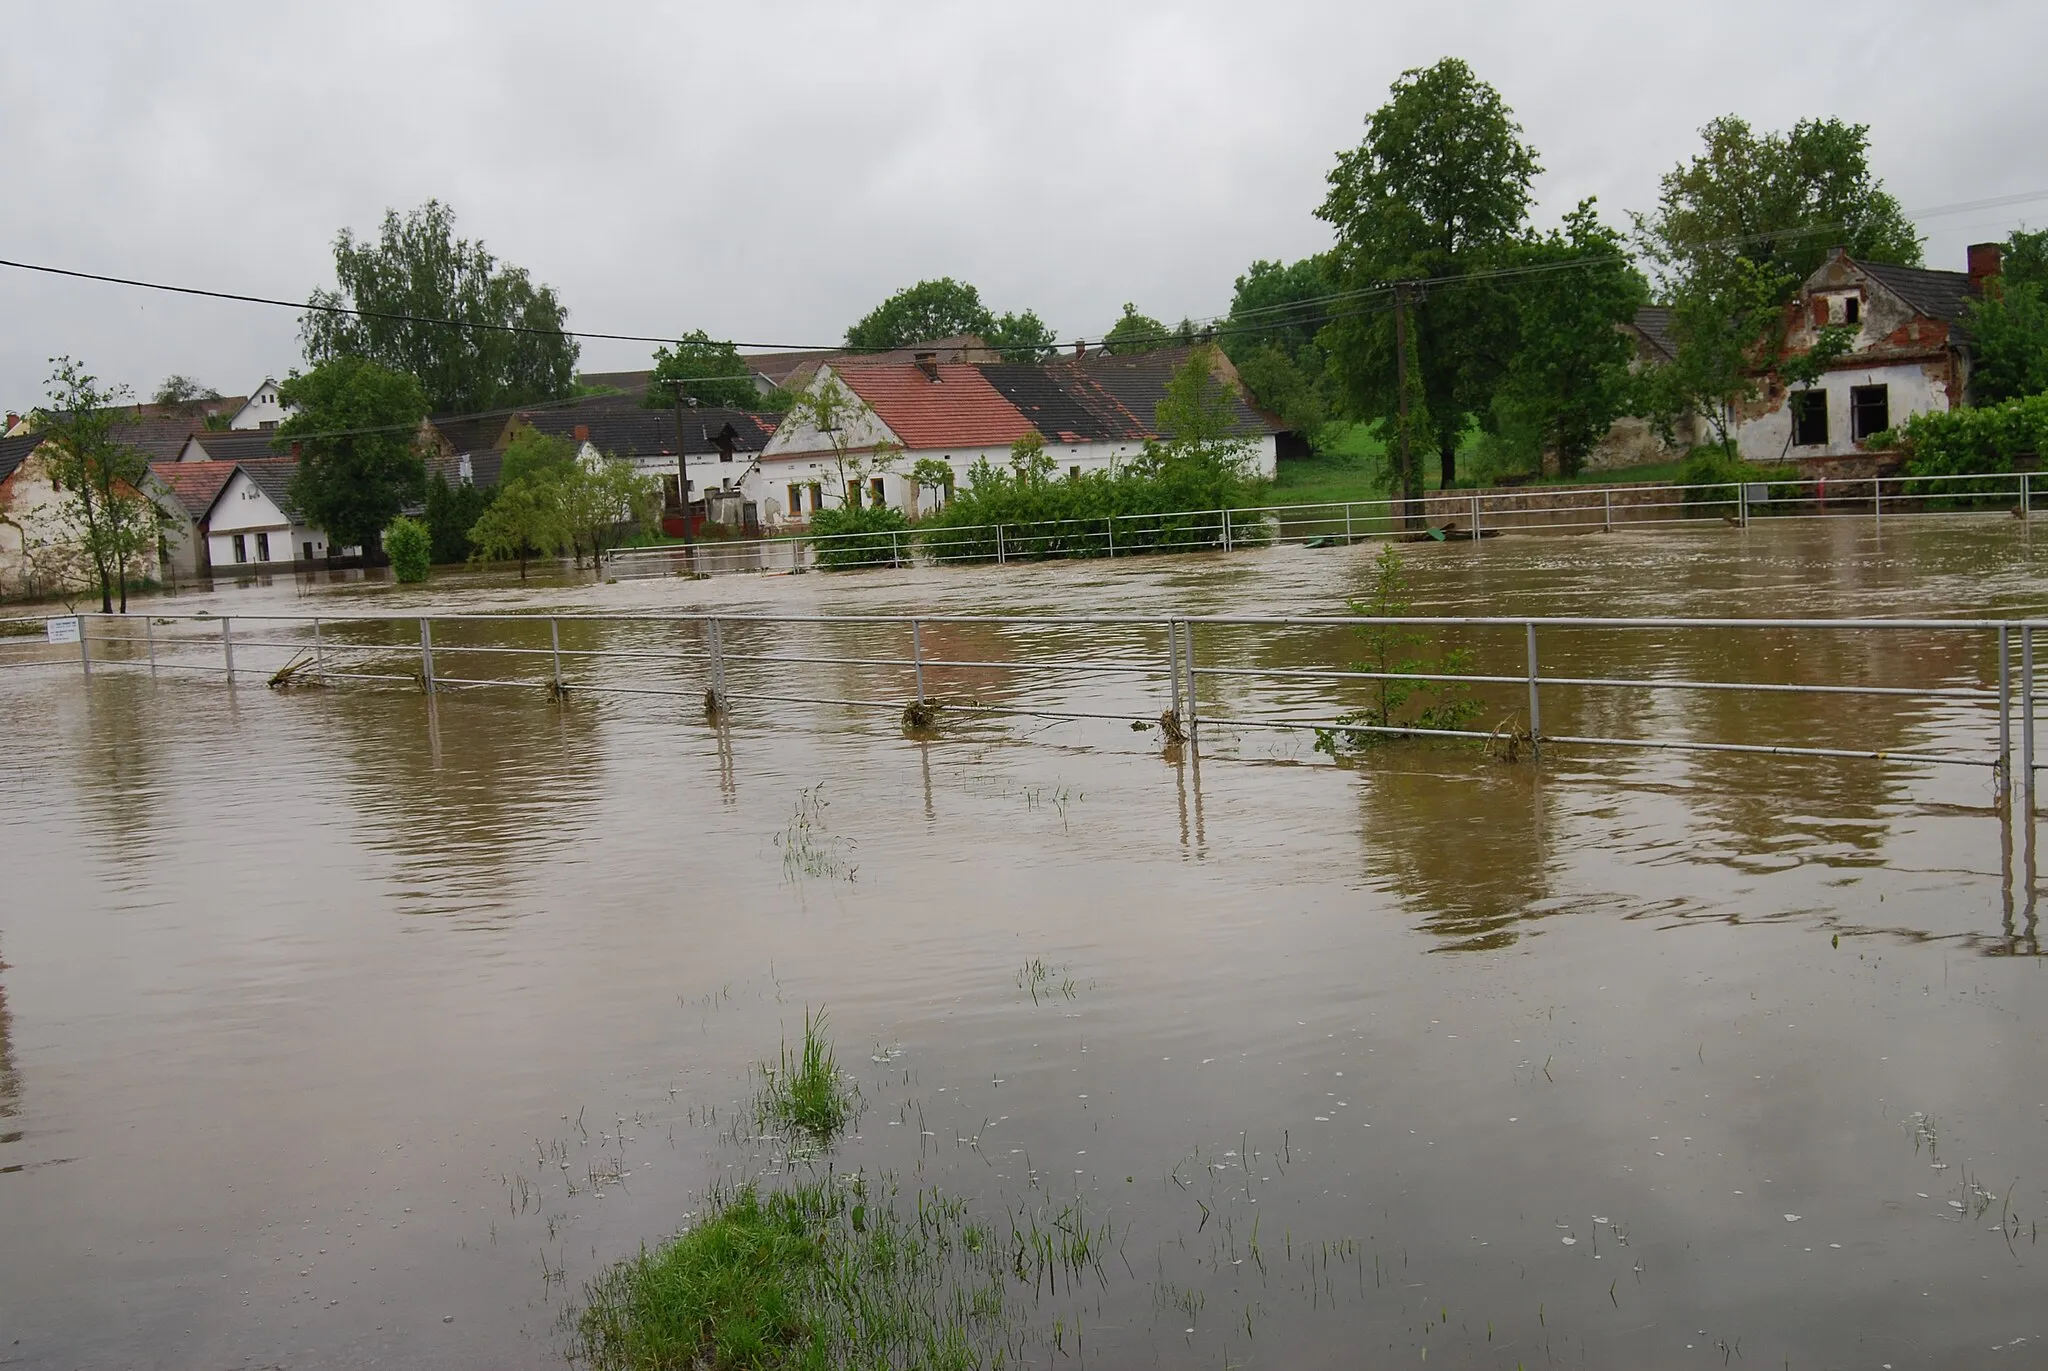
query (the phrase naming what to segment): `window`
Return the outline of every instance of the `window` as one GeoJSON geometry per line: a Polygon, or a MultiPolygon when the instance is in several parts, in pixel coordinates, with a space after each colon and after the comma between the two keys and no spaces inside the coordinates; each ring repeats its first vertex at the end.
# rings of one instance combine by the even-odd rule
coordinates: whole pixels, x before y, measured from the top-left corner
{"type": "Polygon", "coordinates": [[[245,535],[236,534],[232,536],[233,560],[237,563],[246,563],[248,559],[246,540],[245,535]]]}
{"type": "Polygon", "coordinates": [[[306,541],[302,543],[302,560],[311,563],[314,559],[314,544],[310,541],[306,541]]]}
{"type": "Polygon", "coordinates": [[[1794,392],[1791,399],[1794,432],[1793,443],[1797,446],[1826,446],[1829,440],[1827,392],[1817,389],[1808,389],[1794,392]]]}
{"type": "Polygon", "coordinates": [[[260,562],[267,562],[271,560],[268,532],[259,532],[256,536],[256,560],[260,562]]]}
{"type": "Polygon", "coordinates": [[[788,506],[789,511],[792,516],[802,513],[803,508],[803,485],[796,483],[791,483],[788,490],[788,506]]]}
{"type": "Polygon", "coordinates": [[[1079,464],[1070,465],[1069,474],[1070,479],[1078,481],[1081,476],[1081,468],[1079,464]]]}
{"type": "Polygon", "coordinates": [[[1868,385],[1852,388],[1850,393],[1852,429],[1851,438],[1860,443],[1890,427],[1888,389],[1887,385],[1868,385]]]}
{"type": "Polygon", "coordinates": [[[1849,324],[1856,324],[1860,322],[1860,297],[1847,297],[1844,302],[1844,321],[1849,324]]]}
{"type": "Polygon", "coordinates": [[[870,485],[873,507],[878,509],[886,507],[885,488],[884,478],[876,477],[871,480],[870,485]]]}
{"type": "Polygon", "coordinates": [[[258,429],[267,431],[276,429],[279,421],[273,420],[268,420],[259,422],[258,429]]]}

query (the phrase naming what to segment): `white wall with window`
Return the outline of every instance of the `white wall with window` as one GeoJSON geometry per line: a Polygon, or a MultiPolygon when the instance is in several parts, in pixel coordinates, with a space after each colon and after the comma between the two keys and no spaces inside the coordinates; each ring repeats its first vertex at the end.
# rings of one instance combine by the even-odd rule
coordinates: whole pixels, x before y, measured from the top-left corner
{"type": "Polygon", "coordinates": [[[1917,362],[1887,366],[1847,368],[1828,373],[1812,389],[1792,388],[1777,408],[1739,423],[1735,437],[1742,458],[1768,465],[1801,458],[1850,456],[1867,450],[1866,441],[1877,433],[1898,426],[1912,415],[1951,408],[1946,384],[1929,365],[1917,362]]]}
{"type": "Polygon", "coordinates": [[[254,570],[325,559],[329,554],[328,540],[324,532],[295,522],[240,469],[226,483],[210,510],[206,522],[213,573],[230,573],[242,568],[254,570]]]}
{"type": "Polygon", "coordinates": [[[273,429],[294,411],[281,402],[278,385],[274,379],[266,378],[249,397],[240,409],[230,418],[229,427],[236,430],[273,429]]]}

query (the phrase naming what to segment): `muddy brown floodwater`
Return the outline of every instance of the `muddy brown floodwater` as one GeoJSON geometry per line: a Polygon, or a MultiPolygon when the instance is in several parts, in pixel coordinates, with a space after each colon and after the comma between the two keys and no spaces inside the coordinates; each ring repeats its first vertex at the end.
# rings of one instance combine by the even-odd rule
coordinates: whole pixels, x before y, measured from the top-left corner
{"type": "MultiPolygon", "coordinates": [[[[2027,826],[2001,823],[1982,772],[1872,763],[1557,751],[1514,767],[1457,747],[1398,746],[1340,768],[1284,736],[1215,736],[1198,765],[1117,724],[976,723],[913,742],[889,718],[809,705],[743,710],[721,736],[667,701],[463,693],[295,691],[56,667],[1,673],[6,886],[0,896],[0,1366],[551,1366],[582,1280],[681,1225],[710,1184],[750,1164],[724,1135],[753,1066],[821,1005],[869,1106],[833,1164],[893,1173],[996,1214],[1035,1187],[1115,1224],[1103,1279],[1047,1298],[1071,1357],[1108,1365],[1657,1366],[1948,1367],[2040,1364],[2048,1176],[2048,1014],[2027,826]],[[825,803],[808,875],[777,846],[807,790],[825,803]]],[[[2044,555],[2015,521],[1956,519],[1525,539],[1412,550],[1418,610],[1448,613],[1955,615],[2038,613],[2044,555]]],[[[417,608],[1333,612],[1364,584],[1369,547],[1083,565],[610,585],[252,586],[185,598],[219,613],[316,606],[328,614],[417,608]]],[[[1982,744],[1982,716],[1782,697],[1682,705],[1790,735],[1982,744]]],[[[1727,646],[1653,637],[1573,639],[1573,666],[1762,673],[1814,665],[1815,642],[1731,665],[1727,646]]],[[[1940,685],[1982,682],[1982,657],[1913,637],[1819,665],[1940,685]]],[[[1561,722],[1599,720],[1560,695],[1561,722]]]]}

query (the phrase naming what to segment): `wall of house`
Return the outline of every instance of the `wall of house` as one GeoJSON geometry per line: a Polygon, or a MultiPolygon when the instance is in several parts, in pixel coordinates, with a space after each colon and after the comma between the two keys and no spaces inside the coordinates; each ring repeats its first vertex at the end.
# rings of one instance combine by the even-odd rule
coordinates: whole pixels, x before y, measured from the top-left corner
{"type": "Polygon", "coordinates": [[[279,402],[276,383],[267,381],[252,394],[244,405],[231,419],[230,427],[234,429],[257,429],[273,427],[287,417],[289,410],[279,402]]]}
{"type": "MultiPolygon", "coordinates": [[[[0,485],[0,595],[29,596],[95,584],[93,568],[72,525],[66,499],[50,480],[47,464],[39,452],[32,455],[0,485]]],[[[160,578],[163,573],[154,547],[135,559],[128,569],[130,579],[160,578]]]]}
{"type": "MultiPolygon", "coordinates": [[[[840,505],[839,465],[832,453],[796,451],[773,461],[765,458],[741,486],[758,506],[765,524],[790,520],[789,487],[793,484],[822,486],[828,508],[840,505]]],[[[1000,469],[1007,469],[1012,457],[1012,447],[1007,445],[927,451],[905,451],[894,458],[889,472],[881,473],[886,504],[914,515],[933,509],[937,493],[922,487],[909,474],[921,459],[944,461],[954,472],[956,488],[968,487],[973,466],[981,459],[1000,469]]],[[[1086,475],[1122,466],[1143,452],[1143,442],[1047,444],[1043,453],[1054,462],[1054,475],[1068,475],[1077,468],[1086,475]]],[[[1278,438],[1270,433],[1252,441],[1249,463],[1260,478],[1271,479],[1277,470],[1278,438]]],[[[866,504],[876,473],[866,471],[860,478],[866,504]]],[[[806,492],[800,521],[813,513],[812,497],[806,492]]],[[[692,462],[692,480],[697,480],[697,466],[692,462]]]]}
{"type": "Polygon", "coordinates": [[[327,558],[330,551],[325,533],[293,522],[240,470],[229,481],[213,505],[208,522],[209,554],[214,574],[232,574],[240,567],[263,565],[288,565],[305,558],[306,544],[312,544],[312,560],[327,558]],[[256,534],[267,535],[270,555],[267,564],[259,560],[256,534]],[[235,555],[234,537],[242,535],[247,562],[239,562],[235,555]]]}
{"type": "Polygon", "coordinates": [[[1950,368],[1947,361],[1922,359],[1881,365],[1859,365],[1831,371],[1814,387],[1826,393],[1828,417],[1828,442],[1824,445],[1793,445],[1793,406],[1786,391],[1753,407],[1740,418],[1734,434],[1742,458],[1767,465],[1808,458],[1835,458],[1859,455],[1869,450],[1852,440],[1851,390],[1868,385],[1886,385],[1890,425],[1897,426],[1912,415],[1951,408],[1950,368]]]}

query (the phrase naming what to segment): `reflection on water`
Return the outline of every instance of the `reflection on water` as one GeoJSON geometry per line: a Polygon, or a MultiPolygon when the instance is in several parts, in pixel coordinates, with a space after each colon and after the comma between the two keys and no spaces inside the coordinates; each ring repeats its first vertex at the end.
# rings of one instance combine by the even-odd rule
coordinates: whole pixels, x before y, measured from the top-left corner
{"type": "MultiPolygon", "coordinates": [[[[667,1233],[750,1158],[724,1140],[755,1064],[824,1004],[869,1106],[832,1161],[960,1194],[980,1213],[1078,1198],[1119,1233],[1103,1284],[1044,1302],[1101,1365],[1391,1364],[1665,1366],[1709,1356],[1757,1364],[1973,1365],[2035,1329],[2034,1225],[2048,1210],[2037,1046],[2047,1031],[2032,832],[1999,824],[1985,776],[1908,765],[1571,750],[1512,765],[1458,747],[1387,746],[1339,768],[1288,738],[1205,725],[1199,752],[1119,722],[944,720],[935,737],[905,737],[894,715],[785,700],[706,723],[697,676],[652,662],[640,678],[669,696],[295,689],[119,672],[0,680],[9,718],[10,884],[0,923],[0,1326],[19,1365],[551,1366],[562,1302],[601,1265],[667,1233]],[[820,783],[828,840],[857,874],[791,875],[774,840],[820,783]],[[1019,988],[1020,965],[1060,966],[1076,990],[1039,1003],[1019,988]]],[[[2015,530],[1965,524],[1871,535],[1830,527],[1417,548],[1417,593],[1433,610],[1891,613],[2018,608],[2034,593],[2033,552],[2015,530]]],[[[1282,550],[1243,559],[489,590],[493,605],[778,611],[1116,609],[1161,619],[1113,640],[1050,635],[1059,654],[1163,662],[1166,611],[1332,610],[1364,575],[1372,549],[1282,550]]],[[[1546,670],[1954,685],[1987,679],[1982,647],[1951,638],[1676,638],[1582,632],[1544,643],[1546,670]]],[[[1763,741],[1984,744],[1982,712],[1843,697],[1800,701],[1555,687],[1543,700],[1551,732],[1745,734],[1763,741]]],[[[1218,631],[1205,661],[1344,660],[1342,633],[1260,644],[1218,631]]],[[[563,624],[563,647],[694,648],[695,626],[563,624]]],[[[1070,687],[931,665],[933,695],[1045,700],[1070,687]]],[[[803,695],[907,699],[907,671],[833,666],[803,695]]],[[[923,645],[934,661],[1007,655],[1012,629],[930,625],[923,645]]],[[[323,609],[415,606],[452,592],[353,584],[316,597],[323,609]]],[[[732,654],[800,650],[794,628],[734,627],[732,654]]],[[[1157,695],[1105,677],[1106,712],[1156,720],[1157,695]]],[[[904,635],[833,626],[835,649],[898,657],[904,635]]],[[[482,639],[437,629],[455,677],[482,639]]],[[[418,643],[348,628],[400,667],[418,643]]],[[[1511,662],[1519,643],[1473,640],[1511,662]]]]}

